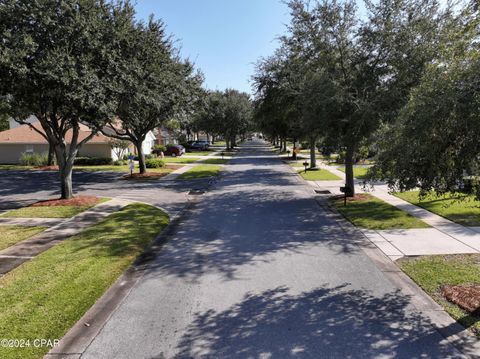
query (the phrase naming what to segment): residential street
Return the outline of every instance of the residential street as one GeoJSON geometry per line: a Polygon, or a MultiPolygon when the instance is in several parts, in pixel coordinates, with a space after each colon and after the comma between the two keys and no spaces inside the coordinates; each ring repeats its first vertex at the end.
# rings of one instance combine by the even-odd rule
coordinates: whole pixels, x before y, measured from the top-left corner
{"type": "Polygon", "coordinates": [[[453,347],[447,344],[426,319],[409,304],[409,298],[400,293],[355,243],[356,239],[342,230],[331,213],[316,202],[311,188],[306,185],[259,142],[249,142],[229,164],[218,182],[186,216],[178,230],[162,249],[150,270],[133,289],[88,348],[81,358],[350,358],[439,358],[462,357],[453,347]]]}

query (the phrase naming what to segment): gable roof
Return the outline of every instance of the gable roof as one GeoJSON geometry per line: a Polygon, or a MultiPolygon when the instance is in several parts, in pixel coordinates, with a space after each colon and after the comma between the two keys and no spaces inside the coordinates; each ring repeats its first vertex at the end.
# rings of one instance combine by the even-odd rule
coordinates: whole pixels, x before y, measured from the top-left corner
{"type": "MultiPolygon", "coordinates": [[[[15,144],[46,144],[47,142],[45,138],[27,125],[22,125],[15,128],[0,132],[0,144],[6,144],[10,143],[15,144]]],[[[86,142],[91,144],[108,143],[110,138],[100,133],[94,136],[91,140],[86,142]]],[[[78,141],[81,141],[91,134],[91,130],[87,126],[80,124],[79,138],[78,141]]],[[[39,121],[32,123],[32,126],[44,133],[44,132],[39,121]]],[[[66,135],[66,139],[67,143],[70,143],[72,135],[72,130],[69,130],[66,135]]]]}

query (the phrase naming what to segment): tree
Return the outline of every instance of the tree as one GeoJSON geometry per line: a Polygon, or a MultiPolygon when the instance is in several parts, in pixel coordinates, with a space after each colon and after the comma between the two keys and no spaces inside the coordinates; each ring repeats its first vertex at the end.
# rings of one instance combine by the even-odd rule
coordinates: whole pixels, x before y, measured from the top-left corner
{"type": "Polygon", "coordinates": [[[138,156],[140,173],[146,173],[145,157],[143,147],[143,143],[148,133],[158,127],[177,116],[190,109],[196,101],[202,79],[201,75],[193,72],[193,66],[190,62],[181,60],[170,38],[166,36],[164,24],[150,17],[147,23],[139,22],[134,23],[128,34],[120,44],[122,56],[119,62],[121,69],[117,74],[115,78],[118,84],[118,106],[116,110],[117,118],[111,121],[108,126],[108,130],[103,130],[105,135],[122,140],[130,140],[136,148],[138,156]]]}
{"type": "Polygon", "coordinates": [[[91,139],[113,113],[114,103],[111,93],[112,85],[111,77],[113,68],[111,59],[116,57],[112,44],[116,36],[116,18],[130,10],[126,5],[114,5],[97,0],[36,1],[0,0],[0,74],[1,80],[0,91],[7,101],[13,118],[19,122],[33,114],[37,117],[41,126],[41,130],[30,124],[31,128],[40,133],[54,149],[59,167],[62,200],[73,197],[72,182],[72,171],[74,160],[81,146],[91,139]],[[91,133],[85,137],[80,137],[80,128],[83,124],[91,128],[91,133]]]}
{"type": "Polygon", "coordinates": [[[346,185],[351,188],[354,196],[353,165],[357,150],[378,128],[382,123],[392,120],[407,100],[410,90],[417,84],[425,67],[434,56],[436,44],[443,25],[437,0],[382,0],[375,4],[367,1],[367,21],[361,21],[357,14],[355,1],[338,2],[326,0],[313,3],[301,0],[294,0],[289,3],[292,16],[289,35],[282,39],[283,45],[290,49],[291,56],[301,63],[302,73],[307,77],[300,83],[303,90],[302,111],[305,129],[310,126],[321,131],[321,135],[346,153],[345,160],[346,185]]]}
{"type": "MultiPolygon", "coordinates": [[[[439,55],[427,68],[423,75],[420,83],[412,92],[408,101],[393,124],[382,129],[380,135],[380,151],[377,162],[372,171],[372,179],[385,179],[394,190],[405,190],[419,188],[422,194],[432,190],[438,193],[461,190],[466,178],[477,178],[479,171],[479,161],[480,147],[478,140],[480,133],[480,90],[478,86],[480,82],[480,59],[478,55],[478,39],[480,19],[478,10],[473,2],[465,8],[449,23],[439,55]]],[[[476,194],[480,198],[478,187],[476,194]]]]}
{"type": "Polygon", "coordinates": [[[117,159],[121,160],[130,146],[132,142],[125,140],[111,138],[108,142],[110,147],[115,154],[117,158],[117,159]]]}

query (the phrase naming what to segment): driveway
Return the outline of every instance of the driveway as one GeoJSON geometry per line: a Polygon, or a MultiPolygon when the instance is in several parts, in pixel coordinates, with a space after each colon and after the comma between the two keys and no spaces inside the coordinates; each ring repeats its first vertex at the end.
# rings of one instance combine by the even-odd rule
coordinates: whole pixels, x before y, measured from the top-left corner
{"type": "Polygon", "coordinates": [[[80,358],[378,358],[451,358],[462,357],[432,327],[427,318],[413,308],[408,299],[396,289],[356,244],[356,239],[342,231],[333,216],[312,198],[312,190],[290,171],[258,141],[244,147],[240,156],[233,159],[221,179],[190,212],[156,258],[151,268],[128,295],[80,358]]]}

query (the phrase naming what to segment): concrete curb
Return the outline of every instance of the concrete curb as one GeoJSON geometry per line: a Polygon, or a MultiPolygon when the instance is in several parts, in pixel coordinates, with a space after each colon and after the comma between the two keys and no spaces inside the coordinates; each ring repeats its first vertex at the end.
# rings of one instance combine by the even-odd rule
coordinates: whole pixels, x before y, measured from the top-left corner
{"type": "Polygon", "coordinates": [[[480,358],[480,342],[475,335],[458,323],[438,304],[409,277],[372,242],[366,237],[364,233],[352,224],[346,219],[334,208],[328,204],[325,197],[315,196],[315,199],[318,205],[328,210],[334,215],[337,222],[344,232],[351,236],[357,236],[361,238],[362,244],[356,243],[360,248],[395,287],[399,288],[404,295],[408,296],[412,305],[429,319],[430,323],[434,329],[462,354],[472,358],[480,358]]]}
{"type": "MultiPolygon", "coordinates": [[[[195,204],[190,201],[187,202],[183,208],[175,214],[168,225],[161,231],[144,252],[140,254],[132,265],[117,280],[69,330],[61,339],[59,345],[51,349],[45,356],[45,358],[79,358],[87,349],[106,324],[111,317],[128,296],[133,289],[143,276],[155,258],[158,252],[173,234],[182,220],[195,204]]],[[[157,206],[152,206],[161,209],[168,214],[168,212],[157,206]]]]}

